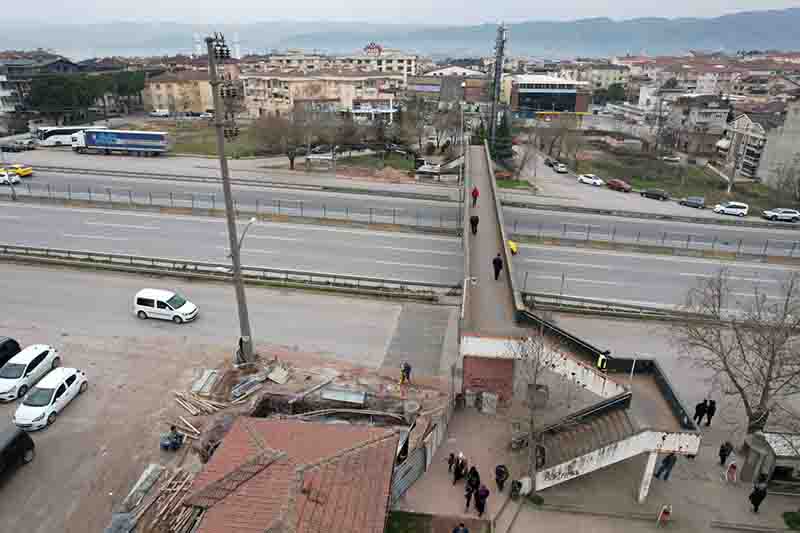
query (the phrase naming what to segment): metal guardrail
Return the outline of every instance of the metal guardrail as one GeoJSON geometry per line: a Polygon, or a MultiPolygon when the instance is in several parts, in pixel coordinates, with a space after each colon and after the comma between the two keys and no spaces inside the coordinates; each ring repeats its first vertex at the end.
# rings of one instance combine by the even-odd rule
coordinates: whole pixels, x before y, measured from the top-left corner
{"type": "MultiPolygon", "coordinates": [[[[269,215],[350,221],[374,224],[389,224],[436,230],[458,231],[462,222],[459,207],[432,208],[418,207],[411,209],[370,207],[368,202],[361,201],[351,206],[330,206],[323,202],[277,199],[269,197],[238,197],[234,193],[234,205],[239,214],[269,215]]],[[[224,210],[224,201],[216,194],[157,192],[107,187],[98,188],[86,187],[73,187],[68,181],[55,184],[27,180],[13,187],[17,198],[45,199],[49,201],[78,201],[98,203],[102,205],[150,208],[180,208],[196,210],[224,210]]],[[[0,198],[7,197],[11,194],[10,188],[4,187],[0,189],[0,198]]]]}
{"type": "MultiPolygon", "coordinates": [[[[47,261],[64,261],[89,265],[115,266],[125,270],[138,269],[144,272],[175,273],[201,276],[208,278],[228,279],[232,277],[231,264],[203,262],[186,259],[160,258],[97,252],[0,244],[0,259],[19,258],[47,261]]],[[[457,285],[409,280],[385,279],[363,276],[248,266],[242,266],[242,274],[245,280],[255,282],[274,282],[307,285],[311,287],[336,287],[404,293],[433,294],[444,292],[448,294],[460,294],[462,284],[457,285]]]]}
{"type": "Polygon", "coordinates": [[[677,309],[643,306],[621,302],[562,295],[553,293],[543,293],[522,291],[522,296],[524,304],[531,309],[564,312],[577,312],[626,318],[655,319],[667,321],[673,321],[690,319],[701,320],[710,320],[707,316],[685,312],[677,309]]]}

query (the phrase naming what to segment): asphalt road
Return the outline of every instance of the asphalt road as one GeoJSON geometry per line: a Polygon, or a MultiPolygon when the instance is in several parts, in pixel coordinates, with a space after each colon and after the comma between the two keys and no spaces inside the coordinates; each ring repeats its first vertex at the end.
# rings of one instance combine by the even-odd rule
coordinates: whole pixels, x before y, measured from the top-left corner
{"type": "MultiPolygon", "coordinates": [[[[507,229],[515,233],[575,239],[603,240],[684,248],[716,250],[757,254],[788,256],[800,256],[800,231],[791,229],[738,227],[710,224],[696,224],[680,222],[638,219],[600,215],[563,213],[516,208],[503,208],[507,229]]],[[[691,213],[695,211],[686,209],[691,213]]]]}
{"type": "MultiPolygon", "coordinates": [[[[386,232],[308,224],[261,223],[250,227],[242,248],[242,261],[245,265],[421,281],[458,284],[463,277],[463,255],[459,238],[414,233],[386,232]]],[[[215,262],[227,262],[228,242],[224,218],[199,217],[84,209],[67,209],[53,206],[17,205],[4,204],[0,219],[3,226],[2,242],[11,244],[215,262]]]]}
{"type": "MultiPolygon", "coordinates": [[[[430,225],[438,227],[457,227],[459,214],[458,204],[452,202],[411,199],[380,195],[337,193],[309,190],[233,185],[234,199],[240,209],[270,213],[317,217],[351,218],[357,220],[376,220],[408,225],[430,225]]],[[[61,174],[39,171],[33,179],[25,179],[18,187],[18,193],[42,196],[51,196],[78,199],[112,199],[119,202],[154,203],[160,205],[193,206],[199,208],[224,208],[224,199],[220,183],[198,183],[174,180],[155,180],[96,175],[61,174]]]]}
{"type": "Polygon", "coordinates": [[[681,257],[673,257],[579,249],[523,245],[514,260],[519,287],[538,292],[545,292],[650,306],[683,304],[688,291],[701,280],[713,276],[723,267],[729,268],[733,298],[730,307],[738,307],[737,303],[751,301],[755,285],[770,299],[780,295],[781,283],[797,268],[751,262],[724,262],[681,257]]]}

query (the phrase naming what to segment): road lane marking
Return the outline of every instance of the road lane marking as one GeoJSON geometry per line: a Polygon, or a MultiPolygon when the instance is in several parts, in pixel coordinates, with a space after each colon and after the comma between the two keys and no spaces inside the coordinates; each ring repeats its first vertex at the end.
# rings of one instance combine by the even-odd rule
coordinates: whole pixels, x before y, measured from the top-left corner
{"type": "MultiPolygon", "coordinates": [[[[274,254],[279,252],[276,250],[249,249],[248,249],[244,249],[240,251],[242,255],[249,254],[274,254]]],[[[216,246],[216,248],[225,251],[226,255],[230,255],[229,247],[224,246],[216,246]]]]}
{"type": "MultiPolygon", "coordinates": [[[[630,285],[630,283],[616,282],[593,280],[584,279],[580,278],[575,278],[567,276],[563,278],[565,282],[575,282],[591,284],[610,285],[630,285]]],[[[539,275],[535,275],[532,277],[540,279],[562,280],[562,276],[539,275]]]]}
{"type": "MultiPolygon", "coordinates": [[[[729,276],[726,278],[732,280],[745,281],[759,283],[780,283],[782,280],[774,280],[755,278],[751,278],[735,276],[729,276]]],[[[717,277],[717,275],[701,274],[679,273],[680,276],[688,276],[700,278],[705,278],[709,279],[717,277]]]]}
{"type": "Polygon", "coordinates": [[[84,235],[64,233],[63,236],[68,238],[89,239],[103,240],[116,241],[127,241],[131,239],[124,237],[111,237],[96,235],[84,235]]]}
{"type": "MultiPolygon", "coordinates": [[[[284,241],[297,241],[302,240],[298,238],[288,237],[273,236],[263,235],[252,234],[248,236],[253,239],[275,240],[284,241]]],[[[229,235],[226,233],[220,233],[220,235],[225,236],[229,235]]]]}
{"type": "Polygon", "coordinates": [[[367,261],[372,262],[380,264],[396,266],[403,266],[408,267],[429,269],[444,270],[453,270],[453,267],[448,267],[432,265],[426,265],[406,263],[398,262],[386,261],[376,260],[378,261],[368,260],[364,260],[367,261]]]}
{"type": "Polygon", "coordinates": [[[84,224],[105,227],[121,228],[132,229],[157,230],[161,229],[155,226],[151,226],[133,225],[125,224],[109,223],[93,221],[89,221],[84,224]]]}

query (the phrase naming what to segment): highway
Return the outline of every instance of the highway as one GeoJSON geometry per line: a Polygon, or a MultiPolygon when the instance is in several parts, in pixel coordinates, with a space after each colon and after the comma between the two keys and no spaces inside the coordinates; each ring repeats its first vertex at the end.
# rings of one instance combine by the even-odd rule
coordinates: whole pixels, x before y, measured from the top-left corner
{"type": "MultiPolygon", "coordinates": [[[[233,185],[234,197],[239,209],[269,213],[368,220],[371,214],[374,220],[410,225],[424,225],[454,227],[458,224],[458,204],[453,202],[413,199],[381,195],[338,193],[323,191],[254,186],[233,185]]],[[[41,171],[32,179],[25,179],[17,188],[19,193],[41,196],[52,195],[77,199],[109,200],[109,195],[115,201],[159,204],[201,208],[224,207],[221,184],[173,180],[159,180],[85,174],[63,174],[41,171]]],[[[448,187],[442,194],[453,193],[448,187]]]]}
{"type": "MultiPolygon", "coordinates": [[[[246,265],[409,280],[458,284],[463,278],[463,256],[460,239],[453,237],[428,235],[416,233],[386,232],[309,224],[257,223],[248,231],[242,249],[242,262],[246,265]]],[[[86,209],[66,209],[62,207],[4,204],[0,219],[3,227],[2,242],[9,244],[70,249],[215,262],[228,262],[228,242],[224,218],[167,215],[86,209]]]]}
{"type": "MultiPolygon", "coordinates": [[[[800,225],[795,229],[741,227],[713,224],[696,224],[683,222],[639,219],[602,215],[565,213],[506,207],[504,213],[507,229],[515,233],[574,239],[604,240],[684,248],[716,250],[747,253],[788,256],[792,255],[800,257],[800,225]]],[[[687,215],[691,216],[695,210],[687,209],[687,215]]]]}
{"type": "MultiPolygon", "coordinates": [[[[713,276],[724,266],[729,268],[733,297],[744,303],[751,299],[756,284],[767,297],[774,297],[780,294],[781,282],[796,271],[796,267],[747,262],[724,262],[690,258],[528,245],[523,245],[514,260],[515,271],[520,287],[539,292],[561,293],[565,295],[625,302],[648,306],[657,305],[678,305],[683,303],[689,289],[697,285],[699,279],[713,276]]],[[[737,307],[736,302],[731,302],[731,307],[737,307]]]]}

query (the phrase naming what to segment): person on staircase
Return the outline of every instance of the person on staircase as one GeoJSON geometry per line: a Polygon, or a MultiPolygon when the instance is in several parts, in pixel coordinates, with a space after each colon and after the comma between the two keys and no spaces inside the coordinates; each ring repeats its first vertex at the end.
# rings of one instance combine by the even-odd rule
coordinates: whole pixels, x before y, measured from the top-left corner
{"type": "Polygon", "coordinates": [[[675,465],[677,461],[677,456],[674,452],[670,452],[662,461],[657,471],[653,476],[661,480],[661,475],[664,474],[663,480],[666,481],[668,480],[672,470],[675,465]]]}
{"type": "Polygon", "coordinates": [[[505,464],[501,464],[496,466],[495,473],[495,477],[499,493],[502,492],[505,483],[509,477],[509,471],[505,464]]]}

